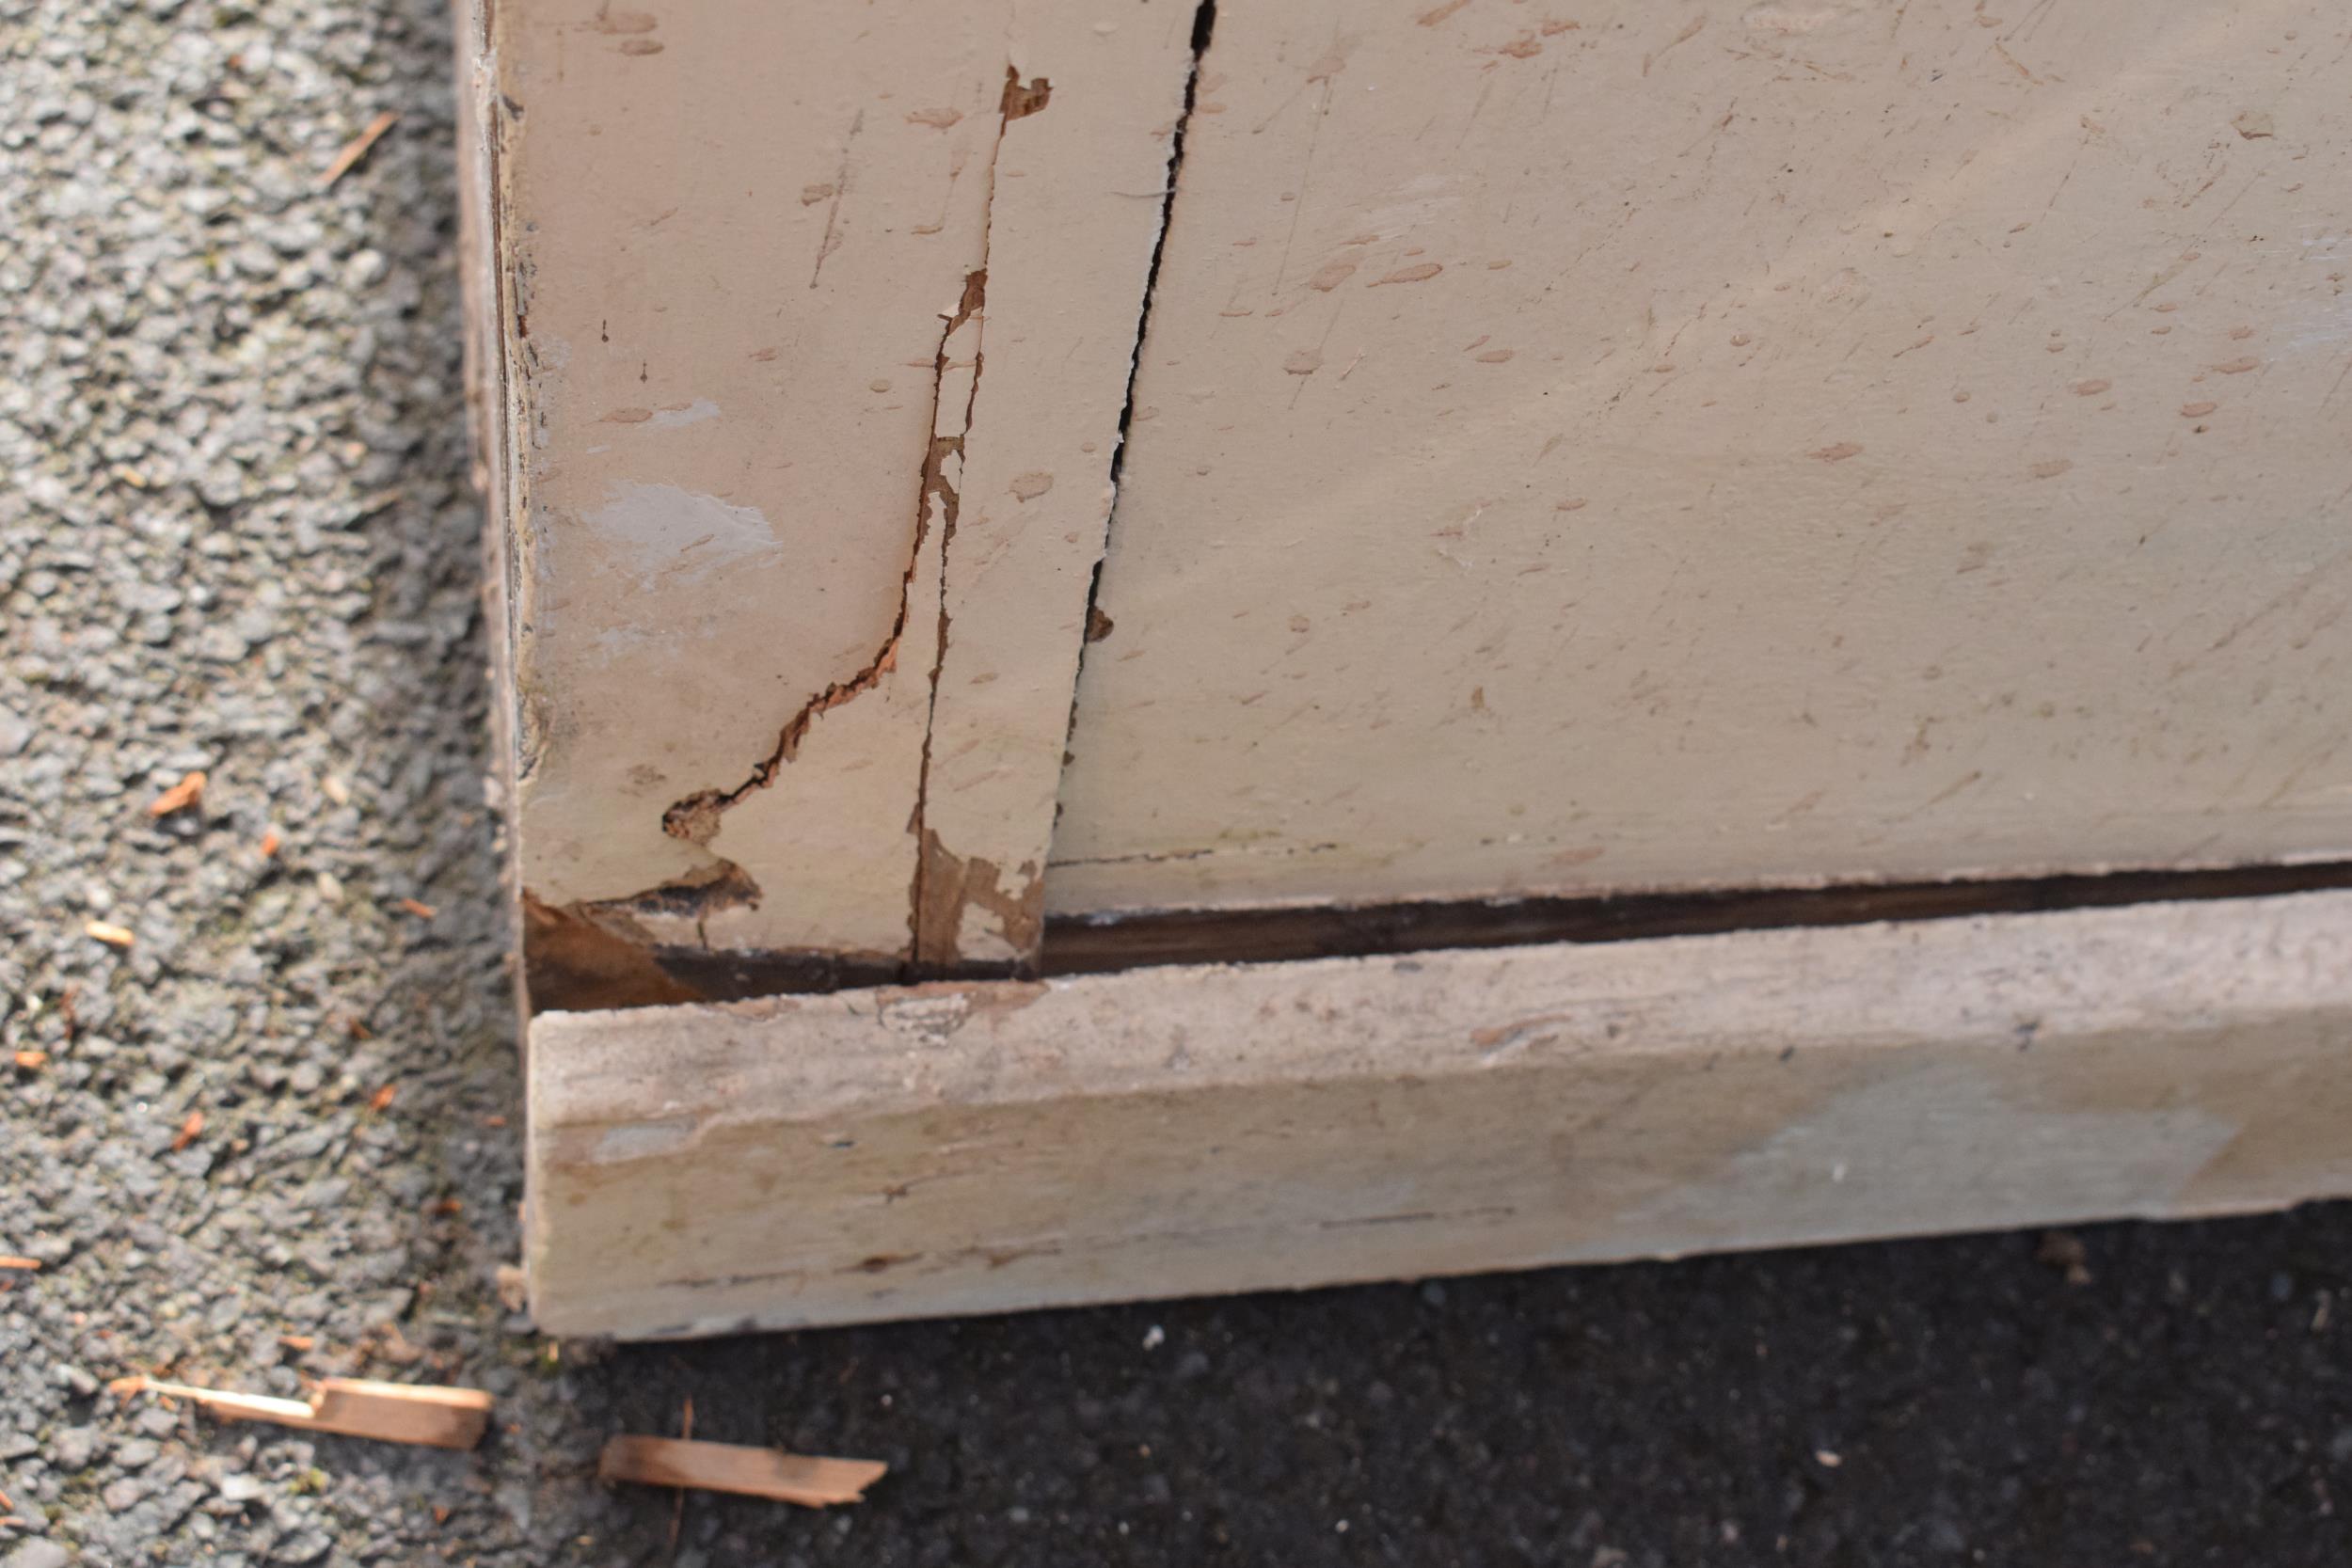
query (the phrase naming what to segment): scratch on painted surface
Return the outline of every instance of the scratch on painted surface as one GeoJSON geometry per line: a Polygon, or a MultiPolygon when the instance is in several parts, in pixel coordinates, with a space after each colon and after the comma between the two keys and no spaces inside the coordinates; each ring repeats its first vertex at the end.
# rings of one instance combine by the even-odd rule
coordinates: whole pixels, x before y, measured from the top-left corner
{"type": "Polygon", "coordinates": [[[809,289],[818,288],[823,264],[839,244],[838,221],[842,203],[848,190],[852,147],[863,127],[864,112],[861,108],[854,116],[844,138],[842,153],[835,178],[827,193],[830,198],[827,219],[810,278],[809,289]]]}
{"type": "MultiPolygon", "coordinates": [[[[705,847],[716,835],[725,811],[755,790],[770,786],[784,765],[796,759],[801,747],[818,717],[871,689],[896,669],[898,653],[910,615],[917,564],[928,538],[934,499],[945,497],[951,515],[954,493],[942,477],[943,448],[936,436],[926,447],[915,524],[896,615],[872,657],[854,673],[830,684],[805,701],[783,724],[774,748],[742,783],[727,790],[704,790],[679,800],[663,813],[662,831],[670,836],[705,847]]],[[[968,277],[963,297],[943,329],[934,367],[933,390],[934,406],[948,368],[947,343],[959,328],[977,315],[985,286],[985,271],[976,271],[968,277]]],[[[961,451],[961,434],[953,438],[954,451],[961,451]]]]}

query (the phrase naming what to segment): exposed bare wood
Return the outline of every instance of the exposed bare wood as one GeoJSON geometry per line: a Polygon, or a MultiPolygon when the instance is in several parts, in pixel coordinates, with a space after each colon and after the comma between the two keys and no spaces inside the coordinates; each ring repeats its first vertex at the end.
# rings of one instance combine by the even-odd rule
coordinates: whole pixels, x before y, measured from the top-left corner
{"type": "Polygon", "coordinates": [[[532,1027],[528,1245],[534,1317],[550,1332],[673,1336],[2115,1217],[2236,1212],[2352,1189],[2352,895],[2337,892],[2191,904],[1235,967],[1155,969],[1052,982],[950,984],[614,1014],[542,1015],[532,1027]]]}
{"type": "Polygon", "coordinates": [[[348,1378],[323,1379],[310,1401],[209,1389],[148,1378],[138,1385],[147,1391],[188,1401],[224,1418],[262,1420],[292,1427],[406,1444],[469,1449],[477,1446],[485,1431],[492,1400],[487,1392],[459,1387],[397,1384],[348,1378]]]}
{"type": "Polygon", "coordinates": [[[818,1508],[861,1501],[864,1491],[888,1472],[882,1462],[797,1455],[775,1449],[703,1441],[638,1435],[615,1435],[608,1441],[599,1457],[598,1473],[600,1480],[742,1494],[818,1508]]]}
{"type": "Polygon", "coordinates": [[[917,497],[943,322],[982,253],[986,162],[1002,80],[1003,7],[880,7],[856,28],[808,25],[787,8],[736,4],[628,13],[587,0],[500,4],[484,54],[494,69],[504,371],[514,461],[509,584],[522,892],[539,904],[633,945],[900,954],[906,943],[906,892],[933,617],[907,611],[926,546],[917,497]]]}
{"type": "Polygon", "coordinates": [[[366,157],[379,140],[397,123],[399,117],[395,111],[384,110],[374,116],[365,128],[344,145],[320,176],[318,182],[321,188],[331,187],[366,157]]]}
{"type": "Polygon", "coordinates": [[[151,816],[162,816],[200,804],[208,775],[203,770],[192,770],[185,773],[181,780],[150,802],[146,810],[151,816]]]}

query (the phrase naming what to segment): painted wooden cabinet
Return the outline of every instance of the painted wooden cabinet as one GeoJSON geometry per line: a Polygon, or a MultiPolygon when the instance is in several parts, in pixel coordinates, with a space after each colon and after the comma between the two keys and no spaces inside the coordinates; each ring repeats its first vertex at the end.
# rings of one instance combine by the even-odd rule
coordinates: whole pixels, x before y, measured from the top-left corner
{"type": "Polygon", "coordinates": [[[503,736],[533,1028],[533,1277],[550,1326],[641,1334],[966,1309],[2122,1212],[2207,1212],[2352,1190],[2351,895],[2352,588],[2352,18],[2315,0],[904,0],[785,7],[505,0],[465,24],[479,427],[497,515],[503,736]]]}

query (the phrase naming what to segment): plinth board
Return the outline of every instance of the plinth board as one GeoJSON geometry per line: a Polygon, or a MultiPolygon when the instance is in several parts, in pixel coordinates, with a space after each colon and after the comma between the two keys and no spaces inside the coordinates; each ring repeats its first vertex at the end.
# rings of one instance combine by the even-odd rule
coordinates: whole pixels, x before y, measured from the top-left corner
{"type": "Polygon", "coordinates": [[[540,1016],[531,1029],[528,1249],[534,1317],[552,1333],[672,1337],[2106,1218],[2228,1213],[2352,1192],[2352,893],[2325,893],[2106,910],[1251,966],[1149,969],[1042,983],[937,984],[724,1005],[540,1016]]]}

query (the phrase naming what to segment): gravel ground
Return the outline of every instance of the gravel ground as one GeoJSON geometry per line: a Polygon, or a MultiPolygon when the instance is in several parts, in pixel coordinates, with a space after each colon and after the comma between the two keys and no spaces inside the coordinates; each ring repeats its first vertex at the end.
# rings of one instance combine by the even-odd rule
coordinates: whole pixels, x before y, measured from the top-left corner
{"type": "Polygon", "coordinates": [[[622,1351],[541,1341],[498,1298],[519,1189],[513,1037],[485,768],[477,503],[464,486],[446,17],[417,0],[195,5],[0,0],[0,1248],[46,1265],[0,1275],[0,1563],[882,1563],[1298,1561],[1497,1564],[2352,1562],[2352,1208],[2214,1226],[2088,1231],[2072,1278],[2063,1244],[2005,1237],[622,1351]],[[327,1371],[470,1383],[500,1395],[498,1426],[479,1454],[451,1455],[214,1424],[103,1386],[134,1370],[285,1393],[327,1371]],[[734,1500],[604,1492],[589,1472],[608,1431],[673,1431],[691,1399],[701,1434],[888,1458],[898,1468],[864,1508],[819,1515],[734,1500]],[[384,109],[402,118],[363,164],[320,189],[336,150],[384,109]],[[156,818],[148,804],[192,768],[209,776],[198,805],[156,818]]]}

